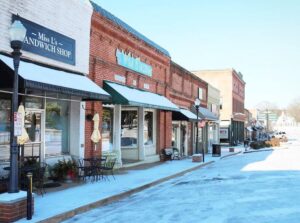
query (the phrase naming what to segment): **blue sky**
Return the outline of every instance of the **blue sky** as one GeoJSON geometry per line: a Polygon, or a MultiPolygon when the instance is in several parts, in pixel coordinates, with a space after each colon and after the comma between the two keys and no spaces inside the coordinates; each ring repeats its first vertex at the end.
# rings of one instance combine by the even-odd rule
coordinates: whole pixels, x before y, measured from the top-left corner
{"type": "Polygon", "coordinates": [[[190,70],[233,68],[242,73],[246,82],[246,108],[252,108],[262,101],[268,101],[274,103],[283,108],[292,102],[295,98],[300,97],[300,44],[300,1],[296,0],[187,0],[153,0],[149,1],[137,0],[93,0],[101,6],[170,52],[173,61],[190,70]]]}

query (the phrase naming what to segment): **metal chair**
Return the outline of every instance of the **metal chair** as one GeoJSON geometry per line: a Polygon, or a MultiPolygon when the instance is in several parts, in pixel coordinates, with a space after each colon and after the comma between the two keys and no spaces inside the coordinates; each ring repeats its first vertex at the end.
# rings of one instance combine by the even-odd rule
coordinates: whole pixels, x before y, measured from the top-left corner
{"type": "Polygon", "coordinates": [[[46,193],[44,187],[45,180],[45,176],[46,170],[48,165],[44,162],[41,162],[37,168],[33,173],[33,183],[34,185],[41,194],[43,196],[44,193],[46,193]]]}
{"type": "Polygon", "coordinates": [[[116,158],[112,158],[114,159],[111,159],[107,161],[106,162],[102,168],[103,168],[103,175],[104,173],[107,178],[109,181],[107,174],[107,173],[111,173],[111,174],[113,177],[115,181],[114,172],[113,172],[115,164],[117,159],[116,158]]]}
{"type": "Polygon", "coordinates": [[[92,166],[89,160],[87,159],[83,159],[81,158],[77,160],[78,175],[79,179],[81,178],[85,181],[87,177],[89,178],[94,176],[92,166]]]}

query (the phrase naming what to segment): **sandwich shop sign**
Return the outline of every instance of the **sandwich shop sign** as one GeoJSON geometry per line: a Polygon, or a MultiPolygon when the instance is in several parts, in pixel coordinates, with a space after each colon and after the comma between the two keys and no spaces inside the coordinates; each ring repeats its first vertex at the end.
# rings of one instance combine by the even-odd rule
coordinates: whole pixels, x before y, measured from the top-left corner
{"type": "Polygon", "coordinates": [[[152,66],[149,65],[141,61],[140,62],[140,58],[134,58],[130,53],[126,54],[125,52],[118,49],[116,51],[117,63],[120,65],[135,71],[137,72],[151,77],[152,75],[152,66]]]}
{"type": "Polygon", "coordinates": [[[75,65],[75,40],[42,26],[20,17],[13,15],[12,21],[19,19],[27,30],[23,45],[22,50],[27,51],[32,53],[68,64],[75,65]]]}

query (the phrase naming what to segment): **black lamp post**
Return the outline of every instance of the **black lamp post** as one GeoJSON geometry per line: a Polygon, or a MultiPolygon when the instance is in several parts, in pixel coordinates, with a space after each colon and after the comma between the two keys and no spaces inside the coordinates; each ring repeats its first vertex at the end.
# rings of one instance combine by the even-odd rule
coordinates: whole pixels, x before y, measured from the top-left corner
{"type": "MultiPolygon", "coordinates": [[[[200,152],[199,151],[198,145],[199,143],[198,137],[199,135],[199,125],[198,127],[199,121],[199,111],[200,103],[201,103],[199,98],[196,98],[194,104],[196,109],[197,121],[196,136],[196,153],[200,152]]],[[[203,157],[203,162],[204,160],[204,155],[203,157]]]]}
{"type": "Polygon", "coordinates": [[[9,32],[11,43],[11,47],[13,50],[12,54],[13,58],[14,68],[14,82],[13,86],[12,107],[10,125],[10,146],[11,144],[10,153],[10,178],[8,192],[11,193],[16,193],[19,191],[18,186],[18,153],[17,136],[15,135],[15,131],[14,120],[16,116],[18,104],[18,72],[21,54],[21,50],[26,33],[26,29],[23,25],[19,20],[15,20],[11,26],[9,32]]]}

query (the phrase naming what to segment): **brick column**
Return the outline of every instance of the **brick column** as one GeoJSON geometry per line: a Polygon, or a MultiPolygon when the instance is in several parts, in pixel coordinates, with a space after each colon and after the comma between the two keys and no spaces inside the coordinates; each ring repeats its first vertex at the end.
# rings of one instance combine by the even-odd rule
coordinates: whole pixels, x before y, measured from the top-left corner
{"type": "MultiPolygon", "coordinates": [[[[16,221],[23,218],[26,218],[27,214],[27,196],[26,192],[22,191],[18,192],[20,193],[5,193],[0,195],[0,222],[7,223],[16,221]]],[[[32,203],[32,212],[34,212],[34,198],[33,196],[32,203]]]]}

